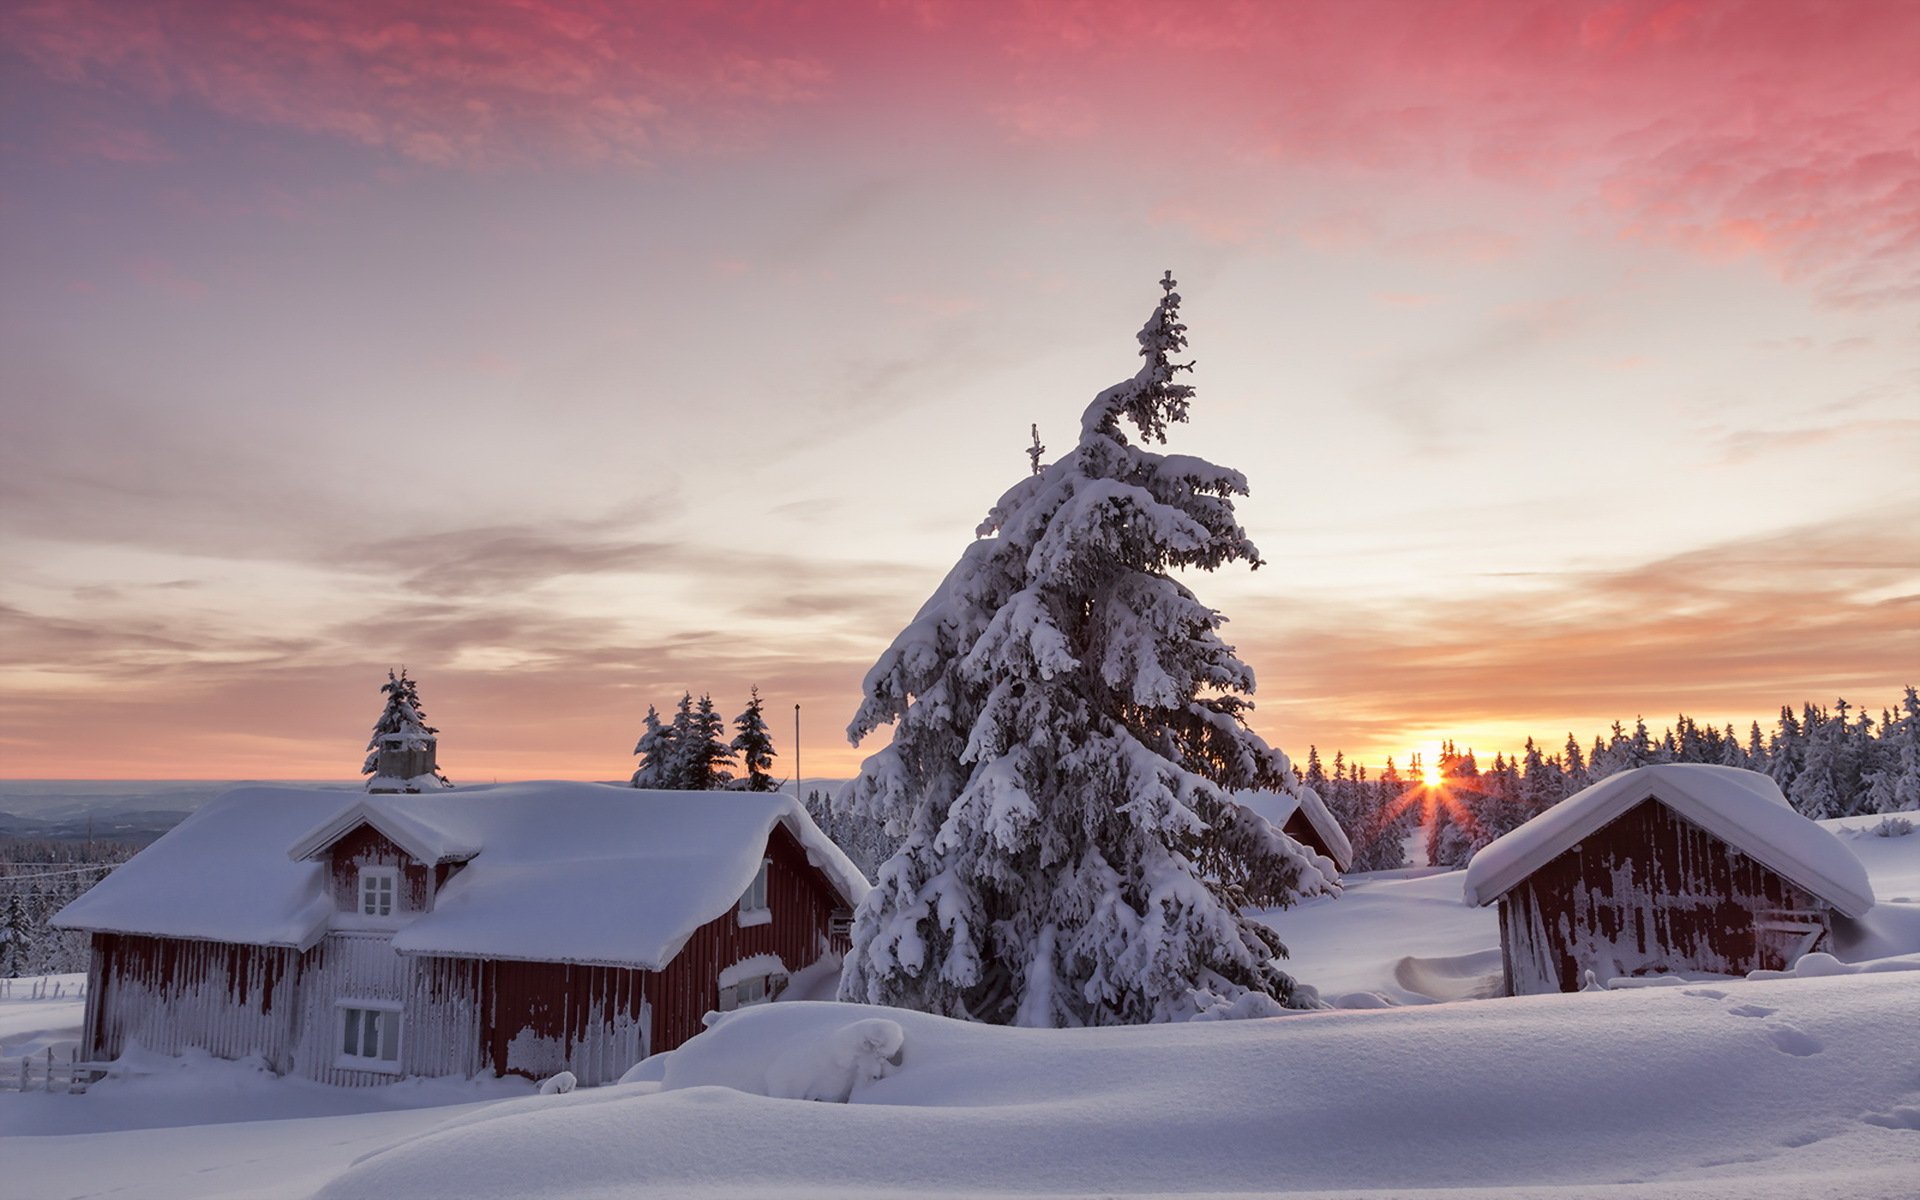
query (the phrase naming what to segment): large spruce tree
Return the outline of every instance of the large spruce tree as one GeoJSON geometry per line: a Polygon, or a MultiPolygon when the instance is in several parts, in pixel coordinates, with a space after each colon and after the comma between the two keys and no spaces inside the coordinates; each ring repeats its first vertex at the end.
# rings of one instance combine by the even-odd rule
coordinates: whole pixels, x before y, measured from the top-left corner
{"type": "Polygon", "coordinates": [[[892,744],[869,758],[836,803],[845,813],[881,823],[901,842],[858,912],[840,996],[999,1023],[1063,1027],[1261,1014],[1308,1002],[1274,960],[1286,952],[1274,931],[1246,913],[1331,889],[1309,852],[1230,799],[1236,789],[1298,787],[1289,761],[1245,726],[1254,674],[1217,635],[1224,617],[1201,603],[1172,573],[1261,560],[1235,516],[1232,497],[1247,493],[1242,475],[1190,456],[1156,454],[1128,439],[1128,424],[1143,442],[1164,442],[1169,425],[1185,420],[1193,389],[1176,381],[1186,340],[1170,273],[1160,302],[1138,338],[1145,363],[1134,377],[1099,394],[1085,412],[1077,446],[1003,495],[947,578],[867,675],[851,741],[893,723],[892,744]]]}

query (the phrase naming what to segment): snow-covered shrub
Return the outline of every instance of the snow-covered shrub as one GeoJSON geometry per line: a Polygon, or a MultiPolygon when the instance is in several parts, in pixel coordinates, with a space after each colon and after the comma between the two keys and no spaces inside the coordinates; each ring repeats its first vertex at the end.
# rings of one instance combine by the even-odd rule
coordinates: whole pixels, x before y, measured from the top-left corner
{"type": "Polygon", "coordinates": [[[1872,835],[1887,838],[1911,835],[1914,829],[1913,822],[1907,818],[1888,815],[1877,824],[1865,830],[1872,835]]]}

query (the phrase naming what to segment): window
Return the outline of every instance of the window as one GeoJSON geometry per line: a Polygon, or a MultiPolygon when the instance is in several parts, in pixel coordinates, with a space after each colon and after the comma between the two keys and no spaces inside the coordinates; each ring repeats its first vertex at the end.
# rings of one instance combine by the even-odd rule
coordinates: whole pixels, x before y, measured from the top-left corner
{"type": "Polygon", "coordinates": [[[764,975],[756,975],[719,988],[719,1009],[723,1012],[766,1002],[771,999],[773,991],[770,978],[764,975]]]}
{"type": "Polygon", "coordinates": [[[768,904],[768,873],[771,859],[763,859],[753,880],[739,902],[739,918],[742,925],[764,924],[772,919],[768,904]]]}
{"type": "Polygon", "coordinates": [[[340,1005],[342,1032],[338,1065],[379,1070],[397,1070],[399,1057],[400,1012],[397,1006],[371,1006],[364,1002],[340,1005]]]}
{"type": "Polygon", "coordinates": [[[389,916],[394,912],[398,878],[398,869],[391,867],[361,867],[359,875],[359,913],[372,916],[389,916]]]}

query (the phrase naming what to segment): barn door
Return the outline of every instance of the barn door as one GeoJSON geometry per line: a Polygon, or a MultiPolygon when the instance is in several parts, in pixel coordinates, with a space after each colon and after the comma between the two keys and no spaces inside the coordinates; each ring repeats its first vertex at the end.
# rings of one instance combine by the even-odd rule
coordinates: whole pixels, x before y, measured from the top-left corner
{"type": "Polygon", "coordinates": [[[1826,943],[1829,931],[1824,913],[1777,909],[1767,909],[1757,912],[1755,918],[1756,966],[1761,969],[1782,970],[1789,968],[1803,955],[1823,947],[1826,943]]]}

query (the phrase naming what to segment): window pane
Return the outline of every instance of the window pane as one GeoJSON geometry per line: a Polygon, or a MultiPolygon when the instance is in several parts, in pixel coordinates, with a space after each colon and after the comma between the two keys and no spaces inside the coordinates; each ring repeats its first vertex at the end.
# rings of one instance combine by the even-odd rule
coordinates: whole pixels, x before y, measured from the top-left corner
{"type": "Polygon", "coordinates": [[[378,1056],[382,1061],[397,1062],[399,1013],[388,1011],[382,1013],[380,1018],[381,1034],[380,1052],[378,1056]]]}
{"type": "Polygon", "coordinates": [[[359,1010],[351,1009],[344,1009],[344,1020],[343,1052],[347,1055],[357,1055],[359,1020],[360,1014],[359,1010]]]}

